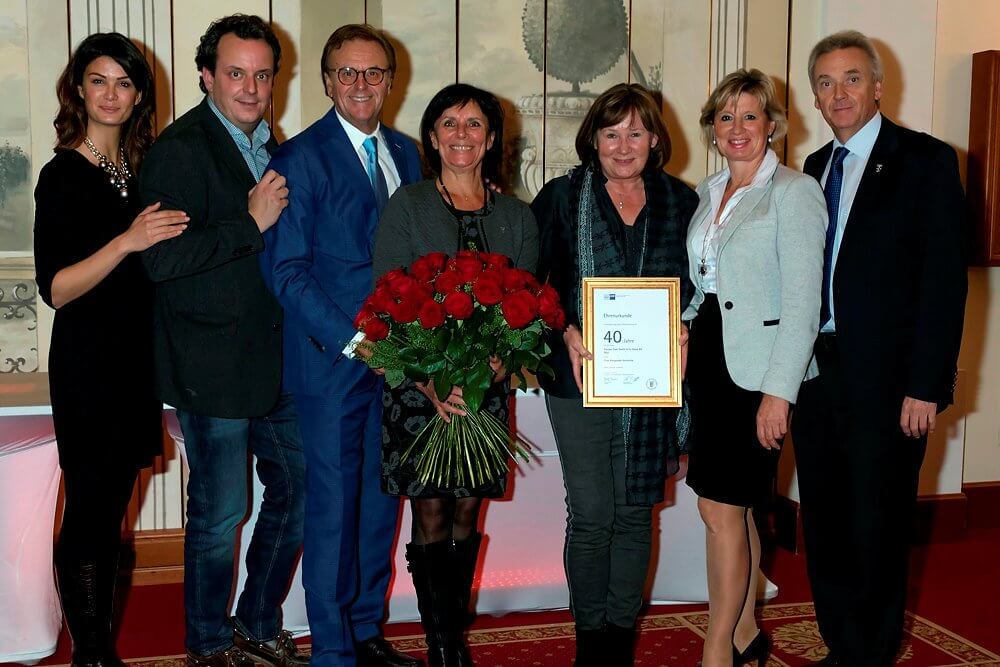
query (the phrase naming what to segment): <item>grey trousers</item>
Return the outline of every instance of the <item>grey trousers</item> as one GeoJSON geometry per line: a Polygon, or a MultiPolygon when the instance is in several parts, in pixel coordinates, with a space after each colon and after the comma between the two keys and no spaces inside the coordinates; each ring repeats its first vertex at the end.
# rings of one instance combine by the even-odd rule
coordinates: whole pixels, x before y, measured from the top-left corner
{"type": "Polygon", "coordinates": [[[570,592],[570,609],[579,630],[599,630],[607,624],[632,628],[641,605],[651,552],[652,512],[650,506],[630,506],[625,503],[625,474],[626,454],[621,425],[621,411],[617,409],[582,407],[581,399],[563,399],[546,395],[547,406],[561,460],[568,512],[564,562],[570,592]]]}

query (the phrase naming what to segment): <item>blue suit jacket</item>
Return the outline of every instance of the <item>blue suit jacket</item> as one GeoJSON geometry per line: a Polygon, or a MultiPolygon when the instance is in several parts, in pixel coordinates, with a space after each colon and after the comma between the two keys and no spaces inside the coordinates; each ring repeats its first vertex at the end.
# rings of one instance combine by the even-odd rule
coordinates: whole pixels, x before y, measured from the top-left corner
{"type": "MultiPolygon", "coordinates": [[[[345,394],[372,386],[376,378],[363,363],[346,358],[341,351],[355,333],[353,319],[373,286],[372,263],[374,240],[378,222],[374,193],[367,175],[333,108],[325,116],[280,147],[268,166],[287,178],[290,202],[275,225],[264,234],[265,249],[262,255],[262,271],[268,284],[285,310],[283,382],[286,391],[309,395],[345,394]]],[[[404,185],[421,179],[420,161],[414,142],[384,125],[381,130],[404,185]]]]}

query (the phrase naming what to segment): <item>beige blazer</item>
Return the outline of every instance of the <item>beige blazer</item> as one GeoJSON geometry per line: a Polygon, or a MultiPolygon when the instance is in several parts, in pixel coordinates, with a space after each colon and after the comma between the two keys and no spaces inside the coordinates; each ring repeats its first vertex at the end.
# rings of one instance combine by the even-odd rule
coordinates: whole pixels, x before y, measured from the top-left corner
{"type": "MultiPolygon", "coordinates": [[[[728,371],[737,385],[747,390],[759,391],[795,402],[800,384],[818,374],[812,350],[819,326],[823,261],[827,216],[824,195],[815,179],[779,164],[773,177],[765,186],[751,189],[736,206],[720,237],[717,266],[717,288],[723,323],[723,343],[728,371]]],[[[697,230],[712,210],[706,178],[696,188],[701,201],[692,219],[687,239],[690,273],[697,290],[682,318],[692,320],[704,298],[696,273],[703,241],[697,230]]]]}

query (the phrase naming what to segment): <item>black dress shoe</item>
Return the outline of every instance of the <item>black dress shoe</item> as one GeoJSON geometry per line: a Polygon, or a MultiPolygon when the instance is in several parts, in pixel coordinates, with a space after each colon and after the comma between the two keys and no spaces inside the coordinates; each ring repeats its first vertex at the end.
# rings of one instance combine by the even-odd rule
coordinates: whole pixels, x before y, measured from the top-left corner
{"type": "Polygon", "coordinates": [[[395,650],[383,636],[378,635],[370,639],[355,644],[358,667],[423,667],[424,663],[421,659],[413,657],[395,650]]]}
{"type": "Polygon", "coordinates": [[[757,662],[758,667],[765,667],[771,647],[768,636],[762,631],[758,631],[753,639],[741,653],[734,643],[733,650],[733,660],[734,666],[740,667],[749,663],[757,662]]]}
{"type": "Polygon", "coordinates": [[[281,630],[273,647],[268,642],[260,642],[245,635],[239,630],[234,628],[234,645],[256,663],[276,667],[307,667],[310,659],[309,655],[301,653],[298,649],[290,632],[286,630],[281,630]]]}

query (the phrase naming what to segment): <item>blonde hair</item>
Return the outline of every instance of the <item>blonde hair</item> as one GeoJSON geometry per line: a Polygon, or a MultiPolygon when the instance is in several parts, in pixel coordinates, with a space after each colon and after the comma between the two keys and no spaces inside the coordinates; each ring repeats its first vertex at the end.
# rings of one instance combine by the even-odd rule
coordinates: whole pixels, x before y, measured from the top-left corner
{"type": "Polygon", "coordinates": [[[770,78],[758,69],[739,69],[725,76],[712,92],[702,108],[699,121],[705,143],[710,145],[712,140],[715,115],[742,94],[746,93],[756,98],[770,121],[775,122],[775,129],[770,135],[773,141],[778,141],[786,134],[788,122],[783,105],[778,101],[774,84],[770,78]]]}

